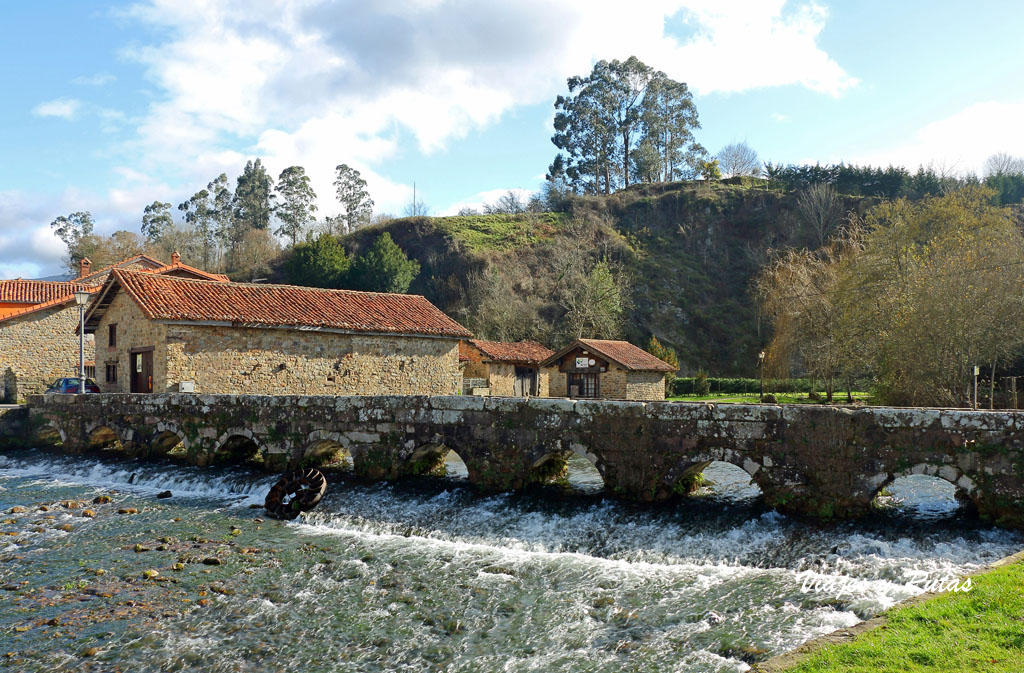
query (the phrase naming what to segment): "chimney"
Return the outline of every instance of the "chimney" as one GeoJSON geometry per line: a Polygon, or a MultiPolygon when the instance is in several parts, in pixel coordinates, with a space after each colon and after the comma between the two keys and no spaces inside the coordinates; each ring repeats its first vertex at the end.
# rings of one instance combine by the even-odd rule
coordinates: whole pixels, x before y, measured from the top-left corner
{"type": "Polygon", "coordinates": [[[88,258],[83,258],[80,262],[80,278],[87,276],[90,272],[91,262],[88,258]]]}
{"type": "Polygon", "coordinates": [[[180,254],[176,251],[172,253],[171,259],[171,263],[175,266],[180,265],[180,254]]]}

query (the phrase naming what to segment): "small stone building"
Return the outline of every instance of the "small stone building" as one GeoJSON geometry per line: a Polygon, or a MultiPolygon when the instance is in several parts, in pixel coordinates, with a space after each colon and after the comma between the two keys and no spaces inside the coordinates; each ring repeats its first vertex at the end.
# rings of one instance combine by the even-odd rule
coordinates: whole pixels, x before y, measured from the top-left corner
{"type": "Polygon", "coordinates": [[[556,371],[549,377],[550,396],[581,399],[665,400],[665,377],[676,369],[648,352],[624,341],[587,339],[579,339],[553,354],[541,363],[541,367],[553,367],[556,371]]]}
{"type": "Polygon", "coordinates": [[[103,392],[187,392],[221,394],[416,394],[433,395],[456,394],[460,382],[458,342],[472,334],[421,296],[334,290],[281,285],[210,282],[115,270],[90,305],[86,318],[86,332],[95,334],[99,383],[103,392]]]}
{"type": "MultiPolygon", "coordinates": [[[[479,381],[484,384],[479,387],[488,389],[488,394],[494,396],[515,396],[519,397],[534,396],[547,397],[550,369],[541,368],[540,363],[552,355],[553,351],[533,341],[512,342],[500,342],[473,339],[460,342],[459,356],[463,366],[463,382],[479,381]]],[[[464,385],[463,392],[470,393],[477,388],[464,385]]]]}
{"type": "MultiPolygon", "coordinates": [[[[57,378],[77,375],[79,371],[79,310],[74,300],[74,292],[81,290],[96,292],[114,269],[132,269],[152,274],[226,281],[226,276],[210,274],[180,262],[180,256],[175,252],[170,265],[146,255],[138,255],[93,272],[89,259],[82,259],[79,278],[67,281],[49,281],[20,279],[0,280],[0,373],[3,379],[2,397],[5,401],[14,402],[24,399],[27,395],[41,393],[57,378]]],[[[87,335],[85,346],[86,373],[95,377],[94,337],[87,335]]]]}

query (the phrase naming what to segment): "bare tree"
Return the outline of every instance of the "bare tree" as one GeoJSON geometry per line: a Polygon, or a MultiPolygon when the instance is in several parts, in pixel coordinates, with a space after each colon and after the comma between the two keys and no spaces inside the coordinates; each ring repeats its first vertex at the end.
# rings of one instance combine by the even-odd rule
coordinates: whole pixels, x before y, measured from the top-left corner
{"type": "Polygon", "coordinates": [[[761,169],[761,163],[756,151],[745,142],[729,144],[721,149],[717,156],[719,166],[726,177],[747,176],[759,176],[761,169]]]}
{"type": "Polygon", "coordinates": [[[1003,152],[989,156],[985,162],[983,174],[986,177],[997,175],[1020,175],[1024,174],[1024,158],[1016,157],[1003,152]]]}
{"type": "Polygon", "coordinates": [[[802,218],[816,234],[818,247],[823,246],[832,233],[839,225],[843,212],[842,203],[835,190],[832,186],[826,183],[815,183],[805,190],[797,197],[797,208],[802,218]]]}

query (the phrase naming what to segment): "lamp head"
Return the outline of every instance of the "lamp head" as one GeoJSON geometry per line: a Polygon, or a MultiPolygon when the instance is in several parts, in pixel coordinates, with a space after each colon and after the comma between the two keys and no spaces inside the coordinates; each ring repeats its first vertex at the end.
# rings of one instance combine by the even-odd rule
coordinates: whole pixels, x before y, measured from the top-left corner
{"type": "Polygon", "coordinates": [[[91,296],[91,293],[85,290],[78,290],[74,294],[75,301],[77,306],[83,306],[88,303],[91,296]]]}

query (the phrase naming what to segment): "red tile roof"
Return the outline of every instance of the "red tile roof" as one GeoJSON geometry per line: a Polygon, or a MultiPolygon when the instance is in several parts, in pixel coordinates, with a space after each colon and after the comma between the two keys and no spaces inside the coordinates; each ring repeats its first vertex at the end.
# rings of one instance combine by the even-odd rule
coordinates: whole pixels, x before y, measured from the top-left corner
{"type": "Polygon", "coordinates": [[[553,364],[559,359],[577,347],[582,347],[613,361],[631,371],[652,371],[673,372],[677,369],[644,350],[626,341],[586,339],[579,339],[551,356],[542,365],[548,365],[553,364]]]}
{"type": "Polygon", "coordinates": [[[488,360],[499,362],[530,364],[537,364],[551,356],[554,352],[540,344],[532,341],[512,342],[499,342],[474,339],[470,339],[469,343],[481,351],[488,360]]]}
{"type": "MultiPolygon", "coordinates": [[[[0,323],[32,313],[69,303],[74,301],[74,294],[73,293],[57,297],[48,301],[29,306],[0,318],[0,323]]],[[[100,286],[85,286],[80,289],[84,289],[94,295],[99,292],[100,286]]],[[[69,282],[64,285],[70,285],[69,282]]],[[[78,329],[76,326],[76,334],[78,329]]]]}
{"type": "Polygon", "coordinates": [[[86,281],[102,281],[106,278],[99,278],[116,268],[120,268],[135,263],[141,263],[148,264],[153,269],[164,267],[165,263],[157,259],[146,254],[140,254],[124,259],[95,271],[90,271],[90,273],[75,280],[79,282],[86,281]]]}
{"type": "MultiPolygon", "coordinates": [[[[472,336],[469,331],[447,316],[422,296],[334,290],[283,285],[229,283],[181,278],[115,269],[104,287],[104,295],[115,285],[124,289],[135,301],[147,317],[158,320],[229,323],[240,326],[328,328],[350,331],[464,337],[472,336]]],[[[92,314],[107,301],[105,296],[93,304],[87,317],[87,332],[99,322],[92,314]]]]}
{"type": "Polygon", "coordinates": [[[201,279],[212,280],[220,282],[229,282],[228,276],[221,274],[210,273],[183,263],[179,263],[162,266],[158,268],[144,270],[145,272],[160,275],[171,275],[177,272],[185,272],[193,277],[197,277],[201,279]]]}
{"type": "Polygon", "coordinates": [[[62,281],[25,280],[21,278],[10,280],[0,280],[0,302],[23,303],[42,303],[70,295],[79,289],[88,288],[86,284],[62,281]]]}

